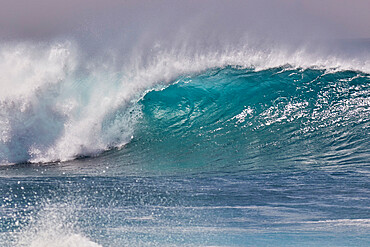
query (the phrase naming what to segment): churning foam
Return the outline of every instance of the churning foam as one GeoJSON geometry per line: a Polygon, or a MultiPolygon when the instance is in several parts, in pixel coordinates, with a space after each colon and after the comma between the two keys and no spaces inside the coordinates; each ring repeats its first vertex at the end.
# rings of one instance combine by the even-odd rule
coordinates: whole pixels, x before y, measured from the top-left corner
{"type": "Polygon", "coordinates": [[[25,246],[30,247],[100,247],[102,246],[92,241],[88,238],[77,232],[75,228],[76,219],[73,209],[76,205],[70,205],[63,204],[51,205],[46,205],[45,208],[38,213],[35,218],[30,217],[30,221],[28,225],[23,226],[20,231],[15,234],[16,247],[21,247],[25,246]]]}
{"type": "Polygon", "coordinates": [[[273,47],[256,49],[245,44],[231,48],[226,46],[222,49],[201,51],[185,47],[178,49],[157,49],[150,54],[129,57],[126,62],[118,66],[112,62],[96,62],[81,58],[77,47],[70,42],[49,45],[20,44],[4,45],[0,49],[0,165],[5,163],[65,161],[81,155],[93,155],[110,148],[123,145],[130,141],[137,121],[141,116],[141,110],[137,103],[138,99],[147,91],[159,84],[167,84],[180,75],[195,73],[214,67],[235,66],[260,70],[287,65],[304,68],[311,67],[340,70],[359,70],[370,74],[370,59],[347,59],[339,56],[310,52],[304,49],[291,51],[273,47]]]}
{"type": "Polygon", "coordinates": [[[101,245],[97,244],[82,236],[77,234],[71,234],[73,235],[65,236],[60,236],[56,238],[51,238],[50,240],[50,236],[42,237],[32,241],[29,246],[32,247],[101,247],[101,245]]]}

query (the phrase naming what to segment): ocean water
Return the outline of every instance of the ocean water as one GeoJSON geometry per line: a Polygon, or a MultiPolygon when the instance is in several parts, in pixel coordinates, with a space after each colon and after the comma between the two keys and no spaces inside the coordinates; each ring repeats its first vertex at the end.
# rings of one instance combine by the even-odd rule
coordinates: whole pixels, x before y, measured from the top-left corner
{"type": "Polygon", "coordinates": [[[369,178],[370,146],[370,71],[368,58],[360,60],[298,52],[239,50],[191,55],[182,53],[158,52],[154,59],[139,65],[135,63],[118,70],[106,64],[99,66],[78,61],[74,45],[65,43],[43,47],[27,44],[6,47],[1,49],[0,137],[0,246],[63,247],[128,246],[368,246],[370,242],[370,182],[369,178]]]}

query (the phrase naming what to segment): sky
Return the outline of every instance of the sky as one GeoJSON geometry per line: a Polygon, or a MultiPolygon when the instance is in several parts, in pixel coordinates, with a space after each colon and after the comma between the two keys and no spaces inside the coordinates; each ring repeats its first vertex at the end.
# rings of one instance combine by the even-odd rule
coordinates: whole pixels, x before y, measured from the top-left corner
{"type": "Polygon", "coordinates": [[[233,37],[244,34],[280,39],[370,39],[370,0],[364,0],[235,0],[231,1],[211,0],[192,0],[182,1],[158,0],[154,1],[144,0],[139,1],[125,0],[31,0],[1,0],[0,17],[0,40],[45,40],[63,37],[85,38],[94,39],[98,42],[125,38],[130,40],[129,36],[153,38],[178,36],[182,34],[190,33],[199,37],[213,34],[233,37]]]}

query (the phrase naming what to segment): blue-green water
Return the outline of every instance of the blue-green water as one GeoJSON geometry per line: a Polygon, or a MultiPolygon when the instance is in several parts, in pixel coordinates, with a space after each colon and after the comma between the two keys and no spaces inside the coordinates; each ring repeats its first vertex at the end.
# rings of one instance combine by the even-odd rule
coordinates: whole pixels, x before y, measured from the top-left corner
{"type": "MultiPolygon", "coordinates": [[[[368,246],[370,242],[369,124],[370,120],[370,75],[361,71],[309,68],[305,69],[286,66],[259,70],[233,66],[225,66],[182,75],[172,80],[147,87],[137,99],[117,106],[101,115],[98,128],[106,148],[91,149],[87,142],[82,142],[71,161],[69,150],[75,148],[74,139],[69,139],[64,149],[58,142],[70,123],[81,123],[55,111],[59,99],[67,90],[58,88],[57,100],[48,98],[51,89],[40,92],[31,110],[23,112],[13,105],[2,103],[2,113],[17,131],[4,131],[0,144],[0,159],[4,164],[0,166],[0,246],[270,246],[368,246]],[[58,162],[64,157],[55,155],[50,150],[65,150],[68,161],[58,162]],[[41,163],[44,153],[51,154],[48,162],[41,163]],[[43,119],[45,115],[54,124],[51,128],[43,119]],[[9,117],[10,112],[16,112],[17,117],[9,117]],[[41,136],[54,130],[51,136],[41,136]],[[49,102],[43,106],[40,99],[49,102]],[[34,120],[24,121],[35,115],[34,120]]],[[[90,102],[79,94],[79,102],[90,102]]],[[[84,132],[83,125],[78,133],[84,132]]],[[[96,139],[86,136],[92,142],[96,139]]]]}

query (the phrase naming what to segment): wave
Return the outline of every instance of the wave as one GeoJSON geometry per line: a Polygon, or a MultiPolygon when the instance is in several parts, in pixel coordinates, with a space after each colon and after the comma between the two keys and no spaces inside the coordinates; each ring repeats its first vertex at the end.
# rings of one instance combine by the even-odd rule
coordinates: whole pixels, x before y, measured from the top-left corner
{"type": "MultiPolygon", "coordinates": [[[[1,86],[0,99],[0,164],[28,162],[34,163],[71,160],[77,157],[95,155],[112,148],[119,148],[129,143],[139,143],[140,150],[157,150],[164,145],[192,150],[191,145],[209,142],[224,146],[231,142],[239,143],[240,147],[247,147],[251,145],[285,145],[306,135],[315,135],[320,132],[329,135],[333,130],[335,137],[329,139],[337,143],[335,148],[363,149],[368,140],[359,134],[367,132],[369,117],[369,83],[370,63],[368,59],[347,59],[339,56],[315,53],[302,49],[290,51],[275,47],[259,49],[244,44],[236,48],[225,47],[217,50],[171,49],[154,49],[152,55],[129,57],[125,63],[117,65],[109,59],[93,61],[85,58],[80,54],[77,46],[70,42],[49,45],[21,44],[3,45],[0,51],[1,62],[0,67],[1,86]],[[276,140],[260,141],[271,133],[276,140]],[[347,128],[355,128],[360,133],[355,134],[347,128]],[[352,141],[354,134],[360,141],[352,141]],[[197,141],[198,135],[202,142],[197,141]]],[[[214,146],[204,150],[216,150],[214,146]]]]}
{"type": "Polygon", "coordinates": [[[250,69],[228,67],[211,69],[199,75],[184,77],[163,90],[148,92],[141,101],[143,118],[138,126],[135,138],[135,158],[146,153],[145,161],[156,160],[152,163],[181,164],[229,165],[236,164],[239,169],[259,165],[282,166],[296,163],[313,165],[318,164],[334,165],[365,164],[367,159],[368,146],[369,108],[369,75],[359,72],[351,71],[331,72],[315,69],[298,69],[290,67],[280,67],[258,71],[250,69]]]}

